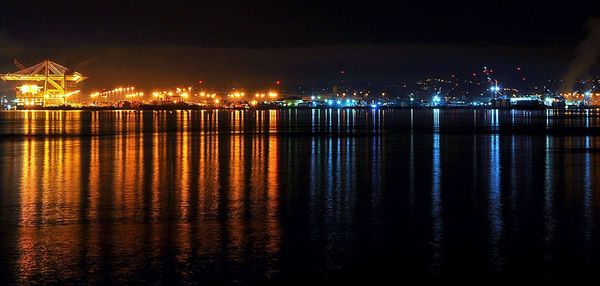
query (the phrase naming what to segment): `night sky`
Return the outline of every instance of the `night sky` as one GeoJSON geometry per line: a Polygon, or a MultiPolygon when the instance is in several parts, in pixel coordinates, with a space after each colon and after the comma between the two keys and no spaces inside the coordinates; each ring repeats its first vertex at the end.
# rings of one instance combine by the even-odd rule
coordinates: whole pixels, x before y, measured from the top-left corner
{"type": "Polygon", "coordinates": [[[107,87],[130,83],[148,87],[192,83],[202,80],[212,86],[263,85],[280,79],[287,84],[326,84],[339,80],[339,70],[346,70],[346,82],[368,82],[385,83],[431,75],[470,74],[485,65],[509,72],[515,66],[521,66],[533,77],[560,77],[574,53],[577,43],[585,37],[587,19],[597,15],[600,10],[593,1],[566,1],[562,4],[534,3],[530,1],[481,1],[474,3],[451,1],[397,1],[393,3],[373,1],[351,2],[343,1],[152,1],[56,1],[3,1],[0,11],[0,72],[14,71],[13,57],[27,66],[47,57],[92,77],[85,83],[87,88],[107,87]]]}

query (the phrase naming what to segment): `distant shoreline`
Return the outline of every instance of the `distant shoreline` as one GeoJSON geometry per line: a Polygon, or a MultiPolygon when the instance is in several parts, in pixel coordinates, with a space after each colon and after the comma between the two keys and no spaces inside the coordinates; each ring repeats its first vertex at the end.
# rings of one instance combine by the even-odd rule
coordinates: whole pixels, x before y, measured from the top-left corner
{"type": "Polygon", "coordinates": [[[330,107],[326,106],[318,107],[254,107],[245,108],[241,107],[224,108],[196,106],[148,106],[133,108],[103,107],[66,107],[53,107],[35,108],[19,109],[1,110],[4,111],[62,111],[76,110],[85,111],[109,111],[113,110],[134,111],[139,111],[152,110],[156,111],[169,110],[207,110],[211,111],[216,110],[367,110],[390,109],[407,109],[405,110],[416,109],[421,110],[428,109],[435,110],[433,109],[479,110],[554,110],[558,111],[577,110],[592,110],[599,109],[600,107],[586,107],[564,108],[556,108],[543,106],[535,107],[505,107],[483,106],[439,106],[435,107],[413,106],[386,106],[370,107],[366,106],[350,107],[330,107]]]}

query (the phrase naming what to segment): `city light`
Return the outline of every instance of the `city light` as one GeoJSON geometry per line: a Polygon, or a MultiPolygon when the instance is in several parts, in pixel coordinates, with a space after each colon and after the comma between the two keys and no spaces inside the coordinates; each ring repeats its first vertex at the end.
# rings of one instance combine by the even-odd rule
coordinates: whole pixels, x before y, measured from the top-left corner
{"type": "Polygon", "coordinates": [[[245,97],[245,93],[243,92],[235,92],[228,94],[228,97],[236,99],[239,99],[245,97]]]}
{"type": "Polygon", "coordinates": [[[0,274],[1,285],[139,284],[334,285],[428,282],[533,283],[592,284],[600,274],[600,1],[474,1],[201,1],[33,1],[4,1],[0,6],[0,274]]]}
{"type": "MultiPolygon", "coordinates": [[[[58,93],[46,91],[45,86],[33,84],[28,82],[18,87],[17,97],[19,105],[32,105],[43,107],[49,100],[54,100],[54,105],[66,105],[114,107],[121,108],[125,105],[129,108],[155,108],[175,103],[181,108],[189,107],[198,108],[210,107],[219,104],[219,108],[251,108],[259,105],[270,108],[303,108],[307,107],[314,108],[326,107],[339,108],[358,108],[375,106],[383,108],[408,106],[437,107],[455,107],[478,106],[508,107],[525,104],[526,101],[538,102],[542,105],[556,107],[563,101],[558,97],[564,97],[568,105],[584,107],[600,106],[600,97],[592,85],[592,90],[561,93],[554,97],[539,92],[525,93],[505,82],[507,87],[501,87],[496,79],[492,78],[492,69],[484,69],[487,78],[477,82],[472,79],[463,80],[465,84],[470,84],[475,90],[470,93],[457,89],[453,82],[460,80],[454,74],[451,81],[445,78],[427,78],[416,82],[418,89],[408,90],[381,91],[382,87],[361,88],[336,86],[332,89],[323,88],[319,91],[307,90],[303,87],[296,90],[279,90],[279,87],[268,89],[258,89],[249,91],[238,87],[234,88],[222,87],[212,90],[190,86],[183,86],[161,89],[155,88],[147,94],[130,84],[123,84],[111,89],[90,92],[86,98],[76,98],[81,101],[76,103],[66,101],[80,91],[58,93]],[[448,94],[440,92],[447,87],[450,88],[448,94]],[[432,90],[433,92],[429,100],[424,99],[432,90]],[[521,102],[519,98],[529,99],[521,102]],[[218,94],[224,96],[219,98],[218,94]]],[[[407,88],[405,83],[401,88],[407,88]]]]}
{"type": "Polygon", "coordinates": [[[127,98],[138,98],[143,96],[145,94],[142,92],[137,92],[133,93],[129,93],[124,96],[127,98]]]}
{"type": "Polygon", "coordinates": [[[69,97],[76,94],[80,93],[80,90],[76,90],[65,94],[64,96],[67,97],[69,97]]]}
{"type": "Polygon", "coordinates": [[[16,88],[19,89],[21,93],[26,94],[37,94],[42,88],[41,86],[35,85],[31,85],[25,84],[16,88]]]}

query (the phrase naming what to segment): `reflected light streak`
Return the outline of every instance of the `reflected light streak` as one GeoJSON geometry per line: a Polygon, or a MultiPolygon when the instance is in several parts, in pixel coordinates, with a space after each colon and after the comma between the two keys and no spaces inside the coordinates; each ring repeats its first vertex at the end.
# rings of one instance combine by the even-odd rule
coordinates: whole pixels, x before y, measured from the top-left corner
{"type": "MultiPolygon", "coordinates": [[[[432,231],[433,238],[432,239],[433,262],[432,263],[433,271],[438,272],[440,271],[442,255],[443,223],[442,210],[441,181],[441,169],[440,146],[440,134],[436,131],[433,135],[432,158],[432,180],[431,201],[432,231]]],[[[439,126],[439,111],[437,108],[434,112],[434,126],[439,126]]]]}
{"type": "Polygon", "coordinates": [[[550,251],[548,250],[551,246],[554,237],[555,229],[555,224],[553,206],[553,198],[554,194],[553,183],[554,176],[553,171],[553,158],[551,153],[552,143],[552,139],[548,134],[545,138],[545,155],[544,182],[544,201],[543,205],[544,215],[544,245],[547,250],[545,259],[550,259],[550,251]]]}
{"type": "Polygon", "coordinates": [[[502,201],[501,184],[500,186],[502,173],[501,174],[500,151],[500,140],[499,135],[495,134],[490,136],[490,156],[489,160],[490,164],[489,169],[489,218],[491,227],[490,234],[490,240],[492,253],[491,256],[491,264],[493,265],[494,269],[501,270],[504,262],[501,253],[500,244],[503,234],[504,223],[502,215],[502,210],[503,206],[502,201]]]}

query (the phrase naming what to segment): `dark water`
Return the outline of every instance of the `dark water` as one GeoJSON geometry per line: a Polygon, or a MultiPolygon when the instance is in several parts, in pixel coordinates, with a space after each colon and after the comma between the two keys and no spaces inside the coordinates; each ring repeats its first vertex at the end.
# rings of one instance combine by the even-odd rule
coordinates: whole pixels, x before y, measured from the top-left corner
{"type": "Polygon", "coordinates": [[[86,112],[72,111],[0,112],[0,282],[17,283],[120,284],[143,283],[195,284],[200,283],[290,283],[372,281],[419,279],[510,280],[594,279],[600,277],[600,220],[600,116],[595,111],[554,112],[548,111],[433,110],[295,110],[289,111],[86,112]]]}

